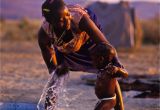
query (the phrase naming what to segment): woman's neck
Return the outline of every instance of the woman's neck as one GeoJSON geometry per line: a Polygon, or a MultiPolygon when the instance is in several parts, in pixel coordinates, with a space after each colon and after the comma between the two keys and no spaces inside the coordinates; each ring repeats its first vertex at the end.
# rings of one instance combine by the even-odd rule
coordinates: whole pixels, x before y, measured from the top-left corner
{"type": "Polygon", "coordinates": [[[64,29],[56,28],[53,27],[53,30],[56,35],[58,38],[61,37],[61,36],[64,32],[65,30],[64,29]]]}

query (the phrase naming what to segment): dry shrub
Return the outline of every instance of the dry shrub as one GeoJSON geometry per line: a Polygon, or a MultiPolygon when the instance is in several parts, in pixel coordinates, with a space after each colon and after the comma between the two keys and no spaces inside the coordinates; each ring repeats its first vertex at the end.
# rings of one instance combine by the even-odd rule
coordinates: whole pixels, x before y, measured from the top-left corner
{"type": "Polygon", "coordinates": [[[136,17],[135,24],[135,48],[137,48],[141,47],[143,38],[143,32],[142,27],[140,23],[140,20],[137,18],[136,17]]]}
{"type": "Polygon", "coordinates": [[[2,34],[0,36],[1,36],[0,38],[3,40],[9,40],[13,41],[12,40],[18,41],[25,40],[29,40],[27,41],[33,40],[37,38],[37,33],[40,26],[40,20],[30,20],[26,18],[24,18],[19,21],[13,21],[9,20],[1,21],[1,24],[3,28],[2,29],[2,34]]]}
{"type": "Polygon", "coordinates": [[[142,26],[143,30],[144,37],[143,38],[143,42],[149,44],[147,43],[152,44],[159,44],[160,42],[160,19],[158,15],[158,13],[154,18],[147,20],[145,20],[141,21],[142,26]]]}

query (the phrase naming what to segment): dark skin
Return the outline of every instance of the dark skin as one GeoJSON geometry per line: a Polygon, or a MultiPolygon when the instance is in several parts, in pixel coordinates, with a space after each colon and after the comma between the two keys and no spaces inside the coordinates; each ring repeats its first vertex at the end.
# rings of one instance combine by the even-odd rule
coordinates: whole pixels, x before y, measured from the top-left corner
{"type": "MultiPolygon", "coordinates": [[[[112,97],[116,94],[115,93],[116,79],[111,77],[111,76],[106,74],[105,77],[105,79],[101,78],[103,77],[98,77],[96,81],[95,89],[95,93],[98,98],[100,99],[105,98],[112,97]]],[[[110,100],[102,101],[99,105],[99,106],[94,109],[96,110],[111,110],[116,104],[116,99],[112,99],[110,100]]]]}
{"type": "MultiPolygon", "coordinates": [[[[84,14],[82,18],[79,23],[79,27],[80,31],[85,31],[90,37],[91,35],[91,40],[92,38],[95,43],[105,42],[109,44],[109,43],[102,32],[101,32],[95,24],[89,17],[88,15],[84,14]]],[[[69,13],[62,11],[64,10],[63,8],[61,9],[57,12],[55,13],[55,17],[54,15],[51,21],[50,19],[50,25],[51,23],[57,36],[57,37],[61,37],[60,36],[67,27],[68,24],[70,24],[70,20],[68,20],[68,16],[67,14],[69,13]]]]}
{"type": "Polygon", "coordinates": [[[57,68],[50,62],[51,54],[48,48],[46,47],[49,46],[50,48],[51,44],[51,40],[47,35],[41,27],[38,34],[38,40],[39,46],[41,50],[42,56],[47,66],[49,73],[51,73],[51,70],[57,68]]]}
{"type": "Polygon", "coordinates": [[[106,39],[104,35],[98,28],[90,18],[86,15],[84,15],[81,20],[79,24],[79,28],[83,31],[87,32],[87,33],[91,38],[91,40],[92,38],[94,42],[98,44],[98,43],[103,42],[105,42],[109,44],[108,40],[106,39]]]}
{"type": "MultiPolygon", "coordinates": [[[[107,39],[106,39],[104,35],[98,28],[94,23],[87,15],[83,15],[83,16],[79,23],[79,27],[80,31],[84,31],[92,38],[94,42],[98,44],[98,43],[103,42],[109,43],[107,39]]],[[[50,73],[53,72],[50,70],[54,70],[56,67],[56,65],[55,65],[50,62],[51,54],[49,51],[50,50],[46,47],[50,47],[52,42],[52,39],[47,35],[43,29],[44,28],[40,28],[38,35],[38,42],[41,49],[42,55],[45,62],[47,66],[50,73]]],[[[68,27],[69,22],[66,18],[65,13],[63,13],[63,7],[55,16],[54,15],[51,23],[50,23],[53,27],[56,35],[58,36],[56,37],[60,37],[65,29],[69,30],[68,29],[69,25],[68,27]],[[57,19],[54,19],[55,18],[57,19]]],[[[111,102],[107,102],[106,104],[103,104],[103,105],[105,108],[111,106],[109,107],[113,107],[115,105],[115,101],[111,102]]],[[[96,109],[99,110],[110,110],[108,109],[96,109]]],[[[117,82],[116,81],[115,78],[113,82],[117,82]]],[[[109,96],[113,95],[114,94],[109,94],[109,96]]],[[[64,74],[62,73],[61,73],[59,74],[64,74]]],[[[104,83],[109,83],[107,82],[106,82],[104,83]]],[[[112,83],[114,84],[116,83],[112,83]]],[[[103,103],[105,103],[104,101],[103,103]]]]}
{"type": "MultiPolygon", "coordinates": [[[[107,70],[99,71],[101,72],[97,73],[97,78],[95,86],[95,92],[96,96],[100,99],[112,97],[115,95],[116,85],[117,80],[116,79],[116,78],[112,75],[116,73],[118,69],[116,68],[118,67],[113,66],[109,66],[105,69],[107,70]]],[[[99,53],[96,52],[92,58],[93,62],[95,65],[95,67],[100,68],[105,68],[106,66],[107,65],[103,62],[110,62],[108,57],[111,56],[115,55],[109,52],[108,51],[107,55],[103,56],[99,53]]],[[[104,100],[99,103],[94,110],[111,110],[116,104],[116,99],[111,99],[109,100],[104,100]]],[[[97,51],[101,49],[100,48],[96,48],[93,50],[97,51]]]]}

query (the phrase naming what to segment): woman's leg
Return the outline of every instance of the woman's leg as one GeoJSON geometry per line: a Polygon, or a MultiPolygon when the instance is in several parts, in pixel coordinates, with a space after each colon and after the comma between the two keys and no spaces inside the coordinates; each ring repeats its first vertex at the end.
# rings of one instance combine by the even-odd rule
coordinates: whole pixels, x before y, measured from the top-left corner
{"type": "Polygon", "coordinates": [[[116,105],[114,108],[116,110],[124,110],[124,106],[122,94],[120,86],[117,80],[116,85],[116,94],[117,98],[116,105]]]}

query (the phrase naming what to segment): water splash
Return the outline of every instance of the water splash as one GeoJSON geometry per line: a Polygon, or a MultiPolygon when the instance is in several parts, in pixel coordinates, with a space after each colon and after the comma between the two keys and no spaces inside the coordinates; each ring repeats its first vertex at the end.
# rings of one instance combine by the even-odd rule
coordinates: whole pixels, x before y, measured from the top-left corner
{"type": "Polygon", "coordinates": [[[63,89],[63,92],[59,93],[62,94],[60,96],[62,97],[59,97],[59,103],[57,109],[58,110],[71,110],[71,109],[73,105],[76,101],[77,100],[78,100],[80,96],[82,96],[84,92],[81,91],[81,92],[75,88],[70,87],[70,88],[67,87],[66,89],[66,85],[63,89]]]}
{"type": "Polygon", "coordinates": [[[51,74],[51,79],[50,77],[44,88],[41,96],[39,101],[37,105],[37,109],[40,110],[56,110],[58,107],[57,108],[58,104],[59,99],[58,101],[58,99],[60,95],[60,93],[64,92],[63,91],[63,88],[67,81],[69,74],[70,73],[63,74],[65,75],[58,76],[55,71],[51,74]]]}

